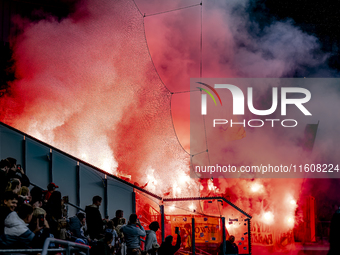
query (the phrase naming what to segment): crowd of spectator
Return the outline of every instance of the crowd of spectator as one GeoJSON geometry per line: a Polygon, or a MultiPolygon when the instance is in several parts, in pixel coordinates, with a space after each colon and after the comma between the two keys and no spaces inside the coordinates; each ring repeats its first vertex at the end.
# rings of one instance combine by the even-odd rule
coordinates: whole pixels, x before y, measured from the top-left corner
{"type": "MultiPolygon", "coordinates": [[[[19,249],[42,248],[47,237],[52,237],[91,246],[90,252],[94,255],[104,254],[137,255],[145,254],[156,255],[160,246],[157,241],[156,234],[160,226],[158,222],[152,222],[149,226],[149,230],[145,231],[136,214],[131,214],[127,223],[124,217],[124,212],[121,210],[117,210],[114,219],[103,218],[99,209],[103,199],[99,196],[92,197],[92,204],[87,206],[84,211],[80,211],[75,215],[68,218],[61,192],[56,189],[60,188],[54,183],[49,183],[46,190],[31,185],[30,181],[21,165],[17,165],[17,161],[13,158],[8,158],[0,161],[0,196],[1,200],[0,211],[0,249],[19,249]],[[144,241],[140,237],[146,237],[144,241]],[[145,241],[145,245],[141,244],[145,241]]],[[[49,247],[55,247],[54,243],[49,247]]]]}
{"type": "Polygon", "coordinates": [[[42,248],[44,242],[48,237],[52,237],[54,229],[49,225],[51,225],[47,218],[52,214],[46,212],[51,212],[49,205],[50,202],[43,203],[43,191],[37,188],[29,189],[30,183],[29,179],[20,165],[17,165],[16,159],[12,158],[7,158],[0,161],[0,196],[1,200],[0,211],[0,248],[3,249],[10,248],[8,249],[42,248]]]}

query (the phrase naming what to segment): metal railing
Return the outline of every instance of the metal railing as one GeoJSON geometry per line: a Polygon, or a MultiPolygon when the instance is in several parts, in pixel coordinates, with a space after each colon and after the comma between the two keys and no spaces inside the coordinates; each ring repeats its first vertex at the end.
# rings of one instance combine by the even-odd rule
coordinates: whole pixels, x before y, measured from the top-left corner
{"type": "Polygon", "coordinates": [[[74,252],[77,252],[81,254],[88,255],[89,255],[90,246],[80,244],[68,241],[52,238],[47,238],[44,243],[43,249],[0,249],[0,254],[22,254],[37,253],[41,253],[41,255],[46,255],[50,252],[65,252],[66,255],[70,255],[74,252]],[[60,245],[67,246],[64,248],[48,248],[51,243],[62,244],[60,245]]]}
{"type": "Polygon", "coordinates": [[[82,208],[70,202],[66,202],[65,204],[69,205],[75,208],[80,211],[84,212],[86,211],[82,208]]]}
{"type": "MultiPolygon", "coordinates": [[[[65,202],[66,205],[69,205],[75,208],[79,211],[85,212],[86,211],[82,208],[68,201],[69,202],[65,202]]],[[[40,189],[43,191],[44,189],[37,185],[31,182],[30,181],[30,185],[31,185],[40,189]]]]}
{"type": "Polygon", "coordinates": [[[48,248],[50,244],[50,243],[54,243],[59,244],[66,246],[66,255],[71,255],[71,252],[76,251],[85,251],[84,254],[89,255],[90,246],[80,244],[68,241],[52,238],[47,238],[44,243],[43,249],[41,255],[47,255],[49,250],[48,248]]]}
{"type": "MultiPolygon", "coordinates": [[[[20,254],[37,253],[41,253],[42,251],[42,249],[0,249],[0,254],[6,255],[15,254],[20,254]]],[[[49,249],[48,252],[59,252],[66,251],[66,249],[64,248],[52,248],[54,249],[49,249]]]]}

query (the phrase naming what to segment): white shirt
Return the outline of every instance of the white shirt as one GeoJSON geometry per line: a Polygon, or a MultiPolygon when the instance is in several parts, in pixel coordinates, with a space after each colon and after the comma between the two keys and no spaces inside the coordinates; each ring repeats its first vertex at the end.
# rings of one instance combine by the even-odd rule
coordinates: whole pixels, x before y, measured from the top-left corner
{"type": "Polygon", "coordinates": [[[19,236],[26,232],[29,229],[26,223],[20,218],[16,212],[11,212],[6,218],[4,224],[5,222],[4,234],[12,236],[19,236]]]}

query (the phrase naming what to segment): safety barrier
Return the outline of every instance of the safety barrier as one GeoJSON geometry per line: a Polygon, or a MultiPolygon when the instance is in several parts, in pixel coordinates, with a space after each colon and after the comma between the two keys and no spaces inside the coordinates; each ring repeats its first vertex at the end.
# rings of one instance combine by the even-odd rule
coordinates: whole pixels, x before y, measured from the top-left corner
{"type": "Polygon", "coordinates": [[[42,252],[42,255],[47,255],[49,250],[48,249],[50,243],[54,243],[64,245],[66,246],[66,255],[71,255],[71,252],[76,250],[77,251],[81,250],[80,251],[84,250],[86,255],[90,255],[89,254],[90,247],[89,246],[76,243],[68,241],[61,240],[53,238],[47,238],[44,244],[42,252]]]}
{"type": "Polygon", "coordinates": [[[43,249],[0,249],[0,254],[8,254],[6,255],[13,254],[24,254],[37,253],[41,253],[41,255],[47,255],[49,251],[50,252],[65,252],[66,255],[70,255],[75,252],[79,253],[77,254],[89,255],[89,253],[90,247],[86,245],[82,245],[77,243],[61,240],[53,238],[47,238],[44,243],[43,249]],[[50,249],[48,248],[51,243],[60,244],[67,247],[64,248],[56,248],[50,249]]]}

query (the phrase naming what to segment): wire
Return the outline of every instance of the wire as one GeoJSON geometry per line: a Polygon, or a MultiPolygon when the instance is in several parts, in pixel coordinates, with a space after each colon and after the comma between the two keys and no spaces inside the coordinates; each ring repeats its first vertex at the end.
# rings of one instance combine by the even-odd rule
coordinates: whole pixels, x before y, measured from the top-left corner
{"type": "Polygon", "coordinates": [[[173,118],[172,113],[172,95],[171,93],[170,100],[170,113],[171,121],[174,132],[175,135],[178,142],[180,146],[183,150],[184,151],[189,155],[191,154],[187,151],[185,149],[179,140],[179,138],[176,132],[176,131],[173,118]]]}
{"type": "Polygon", "coordinates": [[[201,24],[200,39],[200,78],[202,78],[202,53],[203,37],[203,29],[202,31],[203,18],[202,14],[203,10],[202,6],[202,2],[200,3],[201,7],[200,18],[201,24]]]}
{"type": "Polygon", "coordinates": [[[205,137],[206,149],[208,160],[209,165],[211,165],[210,162],[210,158],[208,146],[208,142],[207,135],[206,127],[205,118],[203,114],[203,121],[204,131],[205,137]]]}
{"type": "Polygon", "coordinates": [[[195,154],[191,154],[192,158],[193,157],[200,154],[204,153],[208,153],[208,151],[206,150],[195,154]]]}
{"type": "Polygon", "coordinates": [[[145,29],[144,17],[143,19],[144,37],[147,49],[151,62],[158,77],[163,86],[168,90],[168,92],[172,93],[171,91],[165,84],[161,78],[159,74],[152,58],[151,54],[147,40],[145,29]]]}
{"type": "Polygon", "coordinates": [[[145,16],[143,15],[135,1],[136,0],[132,0],[135,5],[135,6],[140,14],[141,14],[142,18],[143,17],[145,16]]]}
{"type": "Polygon", "coordinates": [[[189,214],[197,214],[205,216],[214,217],[216,216],[214,216],[209,215],[202,213],[196,211],[196,209],[194,213],[192,210],[190,210],[180,207],[173,205],[164,205],[169,207],[173,206],[175,208],[189,212],[191,213],[189,214]]]}
{"type": "MultiPolygon", "coordinates": [[[[147,48],[148,53],[154,69],[159,79],[162,84],[170,94],[170,114],[172,126],[175,135],[178,143],[184,152],[191,156],[190,159],[192,167],[192,157],[203,153],[207,153],[209,165],[210,163],[210,157],[208,149],[208,145],[206,128],[204,115],[203,118],[204,130],[205,134],[206,150],[195,154],[190,154],[183,146],[180,141],[175,128],[172,110],[172,95],[174,94],[187,93],[199,91],[202,93],[202,90],[192,90],[186,91],[172,92],[166,85],[163,81],[158,71],[151,55],[150,49],[148,43],[146,33],[144,19],[146,17],[158,15],[167,13],[180,10],[187,9],[201,5],[200,16],[200,72],[200,78],[202,78],[203,60],[203,56],[202,58],[203,52],[203,14],[202,1],[198,4],[193,5],[156,13],[150,14],[145,14],[143,15],[135,1],[136,0],[132,0],[137,9],[140,14],[143,18],[144,37],[147,48]]],[[[200,192],[200,184],[198,181],[198,192],[200,192]]],[[[194,172],[199,179],[200,177],[194,172]]],[[[201,204],[199,202],[200,206],[201,208],[201,204]]],[[[201,209],[203,212],[202,208],[201,209]]]]}
{"type": "MultiPolygon", "coordinates": [[[[196,170],[195,172],[193,168],[193,164],[192,160],[193,156],[190,157],[190,162],[191,172],[193,172],[196,176],[196,177],[200,179],[200,175],[199,177],[197,173],[196,172],[196,170]]],[[[200,188],[202,184],[199,182],[197,182],[198,188],[198,194],[200,194],[200,188]]],[[[200,208],[203,213],[203,209],[201,205],[200,200],[199,202],[200,208]]]]}
{"type": "Polygon", "coordinates": [[[176,92],[172,92],[172,94],[177,94],[184,93],[197,92],[201,90],[190,90],[188,91],[184,91],[176,92]]]}
{"type": "Polygon", "coordinates": [[[175,9],[157,13],[148,15],[145,14],[143,15],[135,1],[136,0],[132,0],[136,8],[143,18],[144,37],[146,44],[148,53],[153,66],[156,73],[160,80],[162,84],[169,92],[173,94],[182,93],[187,93],[187,91],[179,92],[172,92],[165,84],[161,78],[159,72],[158,72],[153,60],[151,54],[148,43],[146,35],[145,25],[144,20],[145,17],[150,16],[166,13],[170,12],[175,11],[181,10],[193,7],[200,5],[202,5],[202,2],[198,4],[193,5],[175,9]]]}
{"type": "Polygon", "coordinates": [[[197,4],[189,6],[179,8],[166,11],[156,13],[150,14],[144,14],[144,17],[154,16],[157,15],[171,12],[185,9],[193,7],[200,5],[202,4],[200,3],[201,4],[197,4]]]}
{"type": "Polygon", "coordinates": [[[156,201],[151,198],[145,194],[135,189],[135,193],[137,193],[149,199],[155,203],[155,204],[159,205],[159,201],[156,201]]]}

